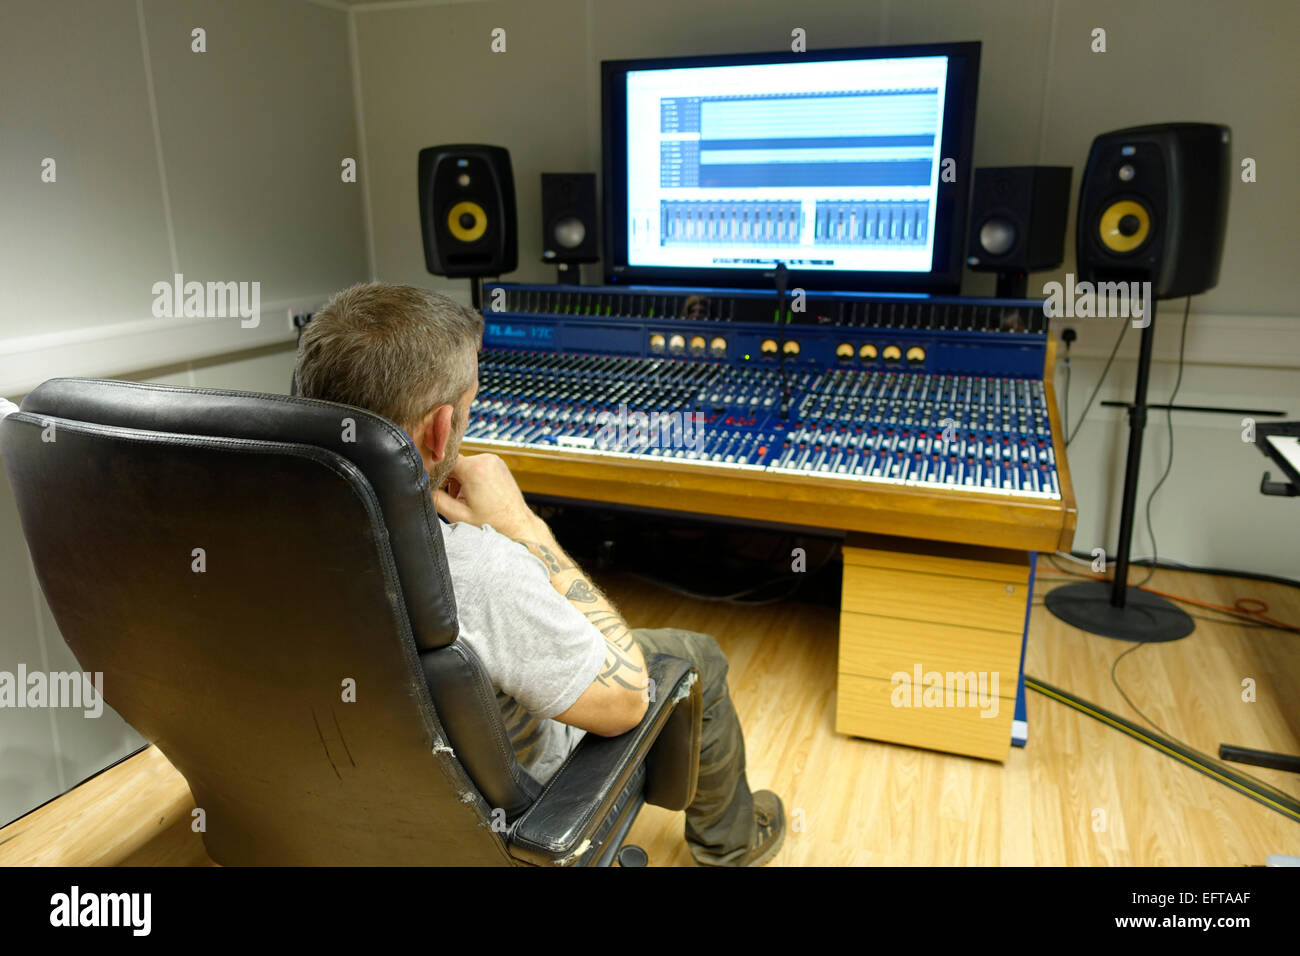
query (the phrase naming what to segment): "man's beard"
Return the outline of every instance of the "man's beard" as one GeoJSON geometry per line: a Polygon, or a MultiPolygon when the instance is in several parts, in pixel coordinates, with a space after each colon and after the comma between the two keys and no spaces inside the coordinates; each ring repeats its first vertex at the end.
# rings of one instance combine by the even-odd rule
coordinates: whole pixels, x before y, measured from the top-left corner
{"type": "Polygon", "coordinates": [[[449,475],[457,460],[461,443],[461,422],[457,410],[453,407],[451,426],[451,434],[448,439],[446,454],[433,470],[428,472],[432,489],[442,489],[449,475]]]}

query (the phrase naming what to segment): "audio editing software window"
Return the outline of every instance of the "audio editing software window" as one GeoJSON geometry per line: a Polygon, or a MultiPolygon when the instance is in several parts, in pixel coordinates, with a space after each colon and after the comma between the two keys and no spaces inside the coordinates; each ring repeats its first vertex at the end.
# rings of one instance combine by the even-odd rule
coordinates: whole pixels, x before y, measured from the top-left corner
{"type": "Polygon", "coordinates": [[[939,56],[631,71],[627,76],[628,254],[630,266],[757,268],[781,262],[792,268],[825,270],[927,272],[932,266],[935,205],[941,167],[940,149],[948,58],[939,56]]]}

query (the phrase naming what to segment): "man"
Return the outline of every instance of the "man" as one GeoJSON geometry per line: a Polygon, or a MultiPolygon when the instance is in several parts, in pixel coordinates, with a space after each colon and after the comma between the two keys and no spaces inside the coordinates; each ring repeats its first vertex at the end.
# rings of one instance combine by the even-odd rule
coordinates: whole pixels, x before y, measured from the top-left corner
{"type": "Polygon", "coordinates": [[[463,456],[458,453],[478,387],[477,356],[482,336],[482,316],[443,296],[413,287],[369,283],[342,291],[305,326],[299,347],[296,380],[300,395],[362,407],[391,419],[407,433],[422,458],[439,515],[463,640],[481,657],[495,688],[518,763],[541,782],[547,783],[586,732],[613,737],[635,728],[647,710],[645,652],[665,653],[693,662],[701,674],[704,708],[697,796],[686,812],[685,837],[696,864],[719,866],[764,865],[784,841],[785,821],[781,800],[769,790],[751,794],[746,779],[743,735],[726,686],[727,662],[713,637],[675,629],[635,630],[557,543],[546,523],[530,510],[505,463],[494,454],[463,456]]]}

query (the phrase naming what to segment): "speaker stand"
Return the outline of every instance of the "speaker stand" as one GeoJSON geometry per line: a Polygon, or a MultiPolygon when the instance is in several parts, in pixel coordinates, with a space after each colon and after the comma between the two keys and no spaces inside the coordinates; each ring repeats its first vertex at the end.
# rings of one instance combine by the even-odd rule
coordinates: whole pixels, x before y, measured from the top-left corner
{"type": "Polygon", "coordinates": [[[476,311],[482,312],[483,290],[483,276],[474,276],[470,278],[471,294],[471,306],[476,311]]]}
{"type": "Polygon", "coordinates": [[[556,283],[562,285],[582,285],[580,263],[560,262],[554,262],[557,273],[556,283]]]}
{"type": "Polygon", "coordinates": [[[1003,298],[1024,299],[1027,295],[1027,273],[1015,271],[1004,271],[997,273],[996,284],[996,297],[1003,298]]]}
{"type": "Polygon", "coordinates": [[[1097,635],[1135,642],[1169,642],[1188,636],[1195,628],[1192,618],[1170,601],[1127,584],[1134,525],[1143,436],[1148,411],[1147,396],[1156,314],[1155,299],[1146,303],[1149,321],[1142,330],[1134,402],[1129,408],[1129,440],[1121,509],[1120,530],[1113,581],[1109,582],[1094,581],[1080,582],[1059,587],[1048,593],[1044,601],[1048,610],[1059,619],[1081,630],[1097,635]]]}

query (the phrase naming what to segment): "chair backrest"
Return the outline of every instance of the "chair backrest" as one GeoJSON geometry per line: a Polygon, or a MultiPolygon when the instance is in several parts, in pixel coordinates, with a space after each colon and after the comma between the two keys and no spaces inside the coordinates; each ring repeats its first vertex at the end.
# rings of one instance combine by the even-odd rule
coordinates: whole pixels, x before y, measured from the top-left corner
{"type": "Polygon", "coordinates": [[[86,672],[103,672],[104,698],[183,773],[203,814],[205,844],[215,862],[234,864],[509,864],[497,809],[513,820],[541,789],[516,763],[489,679],[468,646],[457,640],[455,604],[438,522],[420,458],[408,437],[389,420],[351,406],[286,396],[84,379],[54,379],[37,388],[0,425],[0,445],[40,583],[63,636],[86,672]]]}

